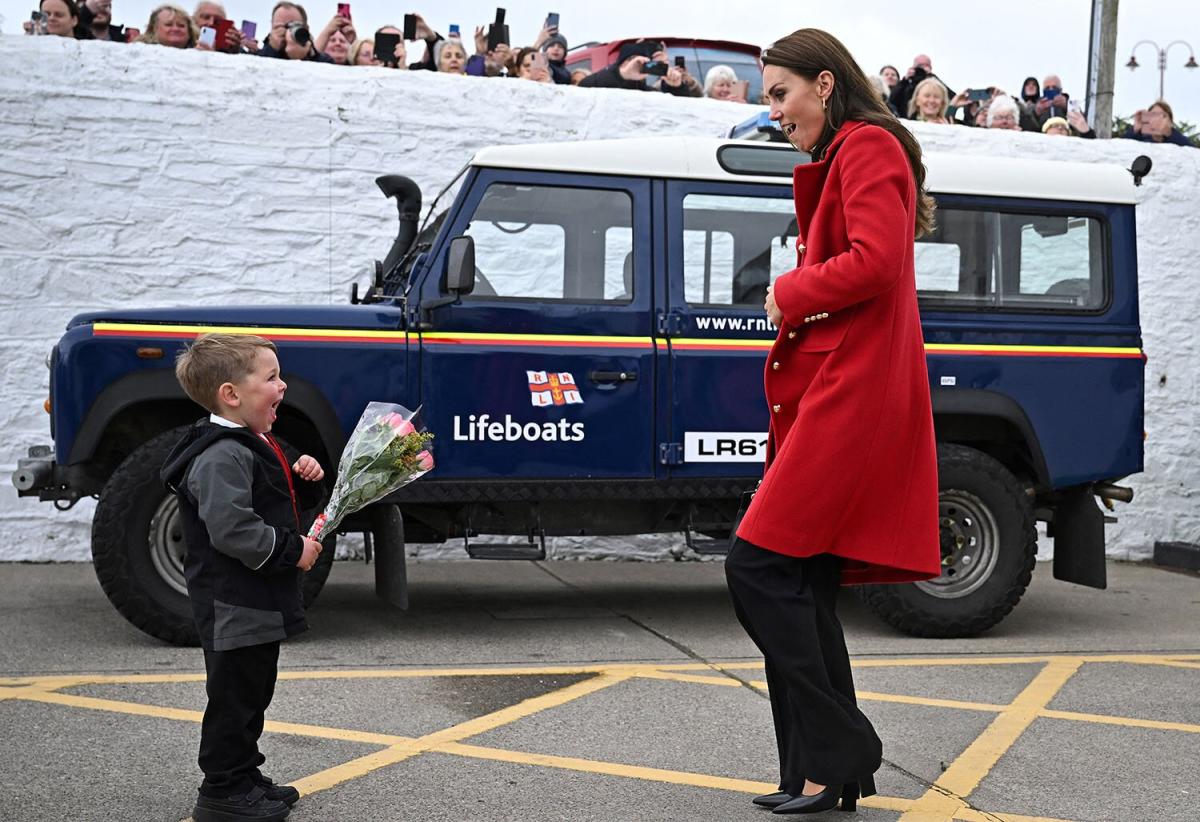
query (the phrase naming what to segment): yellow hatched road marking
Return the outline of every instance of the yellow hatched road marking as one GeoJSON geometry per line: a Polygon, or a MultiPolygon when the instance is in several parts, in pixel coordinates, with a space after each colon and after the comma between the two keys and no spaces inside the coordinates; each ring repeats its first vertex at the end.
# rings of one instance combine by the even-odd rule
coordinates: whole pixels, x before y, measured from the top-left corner
{"type": "MultiPolygon", "coordinates": [[[[317,680],[459,676],[593,674],[592,678],[418,738],[297,723],[267,721],[265,731],[384,746],[379,750],[294,782],[303,794],[324,789],[420,754],[429,752],[751,793],[769,790],[774,786],[750,780],[601,761],[506,750],[466,744],[461,741],[636,677],[666,681],[738,687],[742,681],[710,674],[715,670],[761,670],[761,661],[713,665],[701,663],[656,664],[650,663],[547,666],[404,669],[357,669],[341,671],[284,671],[280,679],[317,680]]],[[[932,789],[917,800],[874,796],[862,804],[901,812],[902,822],[929,822],[955,819],[967,822],[1065,822],[1046,818],[982,811],[969,807],[965,800],[1037,717],[1200,734],[1200,725],[1048,709],[1048,705],[1084,663],[1150,664],[1197,668],[1200,654],[1108,654],[1102,655],[872,659],[855,661],[855,667],[958,666],[1034,663],[1044,666],[1010,705],[1006,705],[859,691],[859,699],[999,713],[986,730],[953,762],[932,789]]],[[[190,682],[203,681],[203,674],[156,674],[152,675],[58,675],[39,677],[12,677],[0,680],[0,699],[14,699],[133,715],[197,722],[203,717],[199,711],[97,698],[51,690],[82,685],[190,682]]],[[[764,681],[747,683],[765,690],[764,681]]]]}
{"type": "Polygon", "coordinates": [[[1053,710],[1043,710],[1040,716],[1048,718],[1112,725],[1194,733],[1200,733],[1200,725],[1194,724],[1116,716],[1069,711],[1053,710]]]}
{"type": "Polygon", "coordinates": [[[969,796],[997,763],[1079,669],[1082,663],[1077,657],[1049,661],[1011,704],[955,759],[936,781],[934,787],[929,790],[900,818],[900,822],[931,822],[955,816],[965,807],[964,799],[969,796]]]}
{"type": "Polygon", "coordinates": [[[292,783],[302,795],[328,789],[348,780],[360,777],[379,769],[399,762],[443,744],[454,742],[489,731],[547,709],[553,708],[627,680],[631,675],[622,673],[606,673],[524,701],[500,710],[418,738],[409,742],[402,743],[311,775],[292,783]]]}

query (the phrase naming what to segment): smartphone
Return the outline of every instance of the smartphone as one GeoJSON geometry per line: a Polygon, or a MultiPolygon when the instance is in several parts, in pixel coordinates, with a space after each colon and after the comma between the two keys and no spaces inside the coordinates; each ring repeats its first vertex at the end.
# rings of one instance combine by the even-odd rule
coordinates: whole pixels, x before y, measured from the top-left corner
{"type": "Polygon", "coordinates": [[[544,28],[556,30],[558,29],[560,16],[558,13],[548,13],[546,19],[544,28]]]}
{"type": "Polygon", "coordinates": [[[686,60],[684,56],[676,56],[674,59],[674,65],[678,68],[682,69],[686,71],[686,60]]]}
{"type": "Polygon", "coordinates": [[[665,61],[648,61],[643,66],[642,70],[644,74],[655,76],[664,76],[667,74],[669,67],[665,61]]]}
{"type": "Polygon", "coordinates": [[[214,19],[215,39],[215,48],[219,49],[223,49],[227,48],[227,37],[228,33],[234,26],[234,21],[222,18],[214,19]]]}
{"type": "Polygon", "coordinates": [[[240,29],[245,39],[252,40],[256,39],[256,24],[255,22],[243,20],[240,29]]]}
{"type": "Polygon", "coordinates": [[[1074,100],[1068,100],[1068,110],[1078,113],[1082,113],[1081,107],[1079,103],[1074,100]]]}
{"type": "Polygon", "coordinates": [[[989,100],[991,97],[991,92],[987,89],[969,89],[967,93],[968,100],[974,102],[981,102],[989,100]]]}
{"type": "Polygon", "coordinates": [[[457,24],[449,24],[448,38],[461,38],[460,26],[457,24]]]}
{"type": "Polygon", "coordinates": [[[337,3],[337,16],[342,17],[348,20],[351,20],[351,11],[349,3],[337,3]]]}
{"type": "Polygon", "coordinates": [[[1047,100],[1051,100],[1063,92],[1059,89],[1050,88],[1050,89],[1043,91],[1043,99],[1047,100]]]}
{"type": "Polygon", "coordinates": [[[509,39],[509,26],[502,23],[492,23],[491,27],[487,31],[487,48],[488,52],[494,52],[501,42],[507,46],[511,46],[509,39]]]}
{"type": "Polygon", "coordinates": [[[207,46],[211,48],[214,46],[216,39],[216,29],[211,27],[205,26],[206,27],[201,27],[199,37],[199,44],[207,46]]]}
{"type": "Polygon", "coordinates": [[[390,32],[380,32],[375,35],[374,42],[374,54],[379,61],[385,65],[396,65],[395,49],[400,44],[400,35],[390,32]]]}
{"type": "Polygon", "coordinates": [[[541,52],[533,52],[531,63],[531,68],[537,68],[548,69],[548,60],[545,54],[541,52]]]}
{"type": "Polygon", "coordinates": [[[417,39],[416,32],[416,14],[405,14],[403,21],[403,38],[407,41],[412,41],[417,39]]]}

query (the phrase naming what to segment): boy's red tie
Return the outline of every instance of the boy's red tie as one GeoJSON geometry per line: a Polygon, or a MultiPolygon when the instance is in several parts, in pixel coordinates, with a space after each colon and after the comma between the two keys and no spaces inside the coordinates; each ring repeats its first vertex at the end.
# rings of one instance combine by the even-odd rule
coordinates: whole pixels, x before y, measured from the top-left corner
{"type": "Polygon", "coordinates": [[[271,448],[275,454],[282,467],[288,487],[289,493],[298,530],[300,529],[300,519],[298,509],[297,499],[291,469],[281,448],[275,439],[269,434],[265,433],[261,435],[271,448]]]}

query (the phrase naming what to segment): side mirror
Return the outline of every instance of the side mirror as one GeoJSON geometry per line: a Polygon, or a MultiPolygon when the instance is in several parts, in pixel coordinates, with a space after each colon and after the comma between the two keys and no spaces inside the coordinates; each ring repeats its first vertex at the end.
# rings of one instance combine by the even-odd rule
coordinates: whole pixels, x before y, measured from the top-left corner
{"type": "Polygon", "coordinates": [[[1059,216],[1037,216],[1032,218],[1030,225],[1039,236],[1044,238],[1064,235],[1068,233],[1069,229],[1068,218],[1059,216]]]}
{"type": "Polygon", "coordinates": [[[467,236],[460,236],[451,240],[448,250],[445,283],[446,290],[452,294],[463,295],[472,293],[475,287],[476,280],[475,273],[475,253],[473,237],[467,236]]]}
{"type": "Polygon", "coordinates": [[[1138,155],[1134,160],[1129,170],[1133,176],[1135,185],[1140,186],[1143,178],[1149,174],[1153,164],[1151,158],[1145,155],[1138,155]]]}

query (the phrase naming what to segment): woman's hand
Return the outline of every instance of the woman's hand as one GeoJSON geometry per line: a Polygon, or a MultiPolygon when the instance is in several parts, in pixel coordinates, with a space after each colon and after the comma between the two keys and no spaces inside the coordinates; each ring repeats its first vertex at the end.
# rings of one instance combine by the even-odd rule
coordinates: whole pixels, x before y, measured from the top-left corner
{"type": "Polygon", "coordinates": [[[784,321],[783,315],[775,300],[773,289],[773,285],[769,285],[767,289],[767,294],[764,306],[768,318],[775,327],[782,328],[784,321]]]}
{"type": "Polygon", "coordinates": [[[1090,131],[1090,127],[1083,114],[1079,111],[1073,109],[1068,111],[1067,118],[1070,124],[1075,130],[1081,134],[1085,134],[1090,131]]]}

